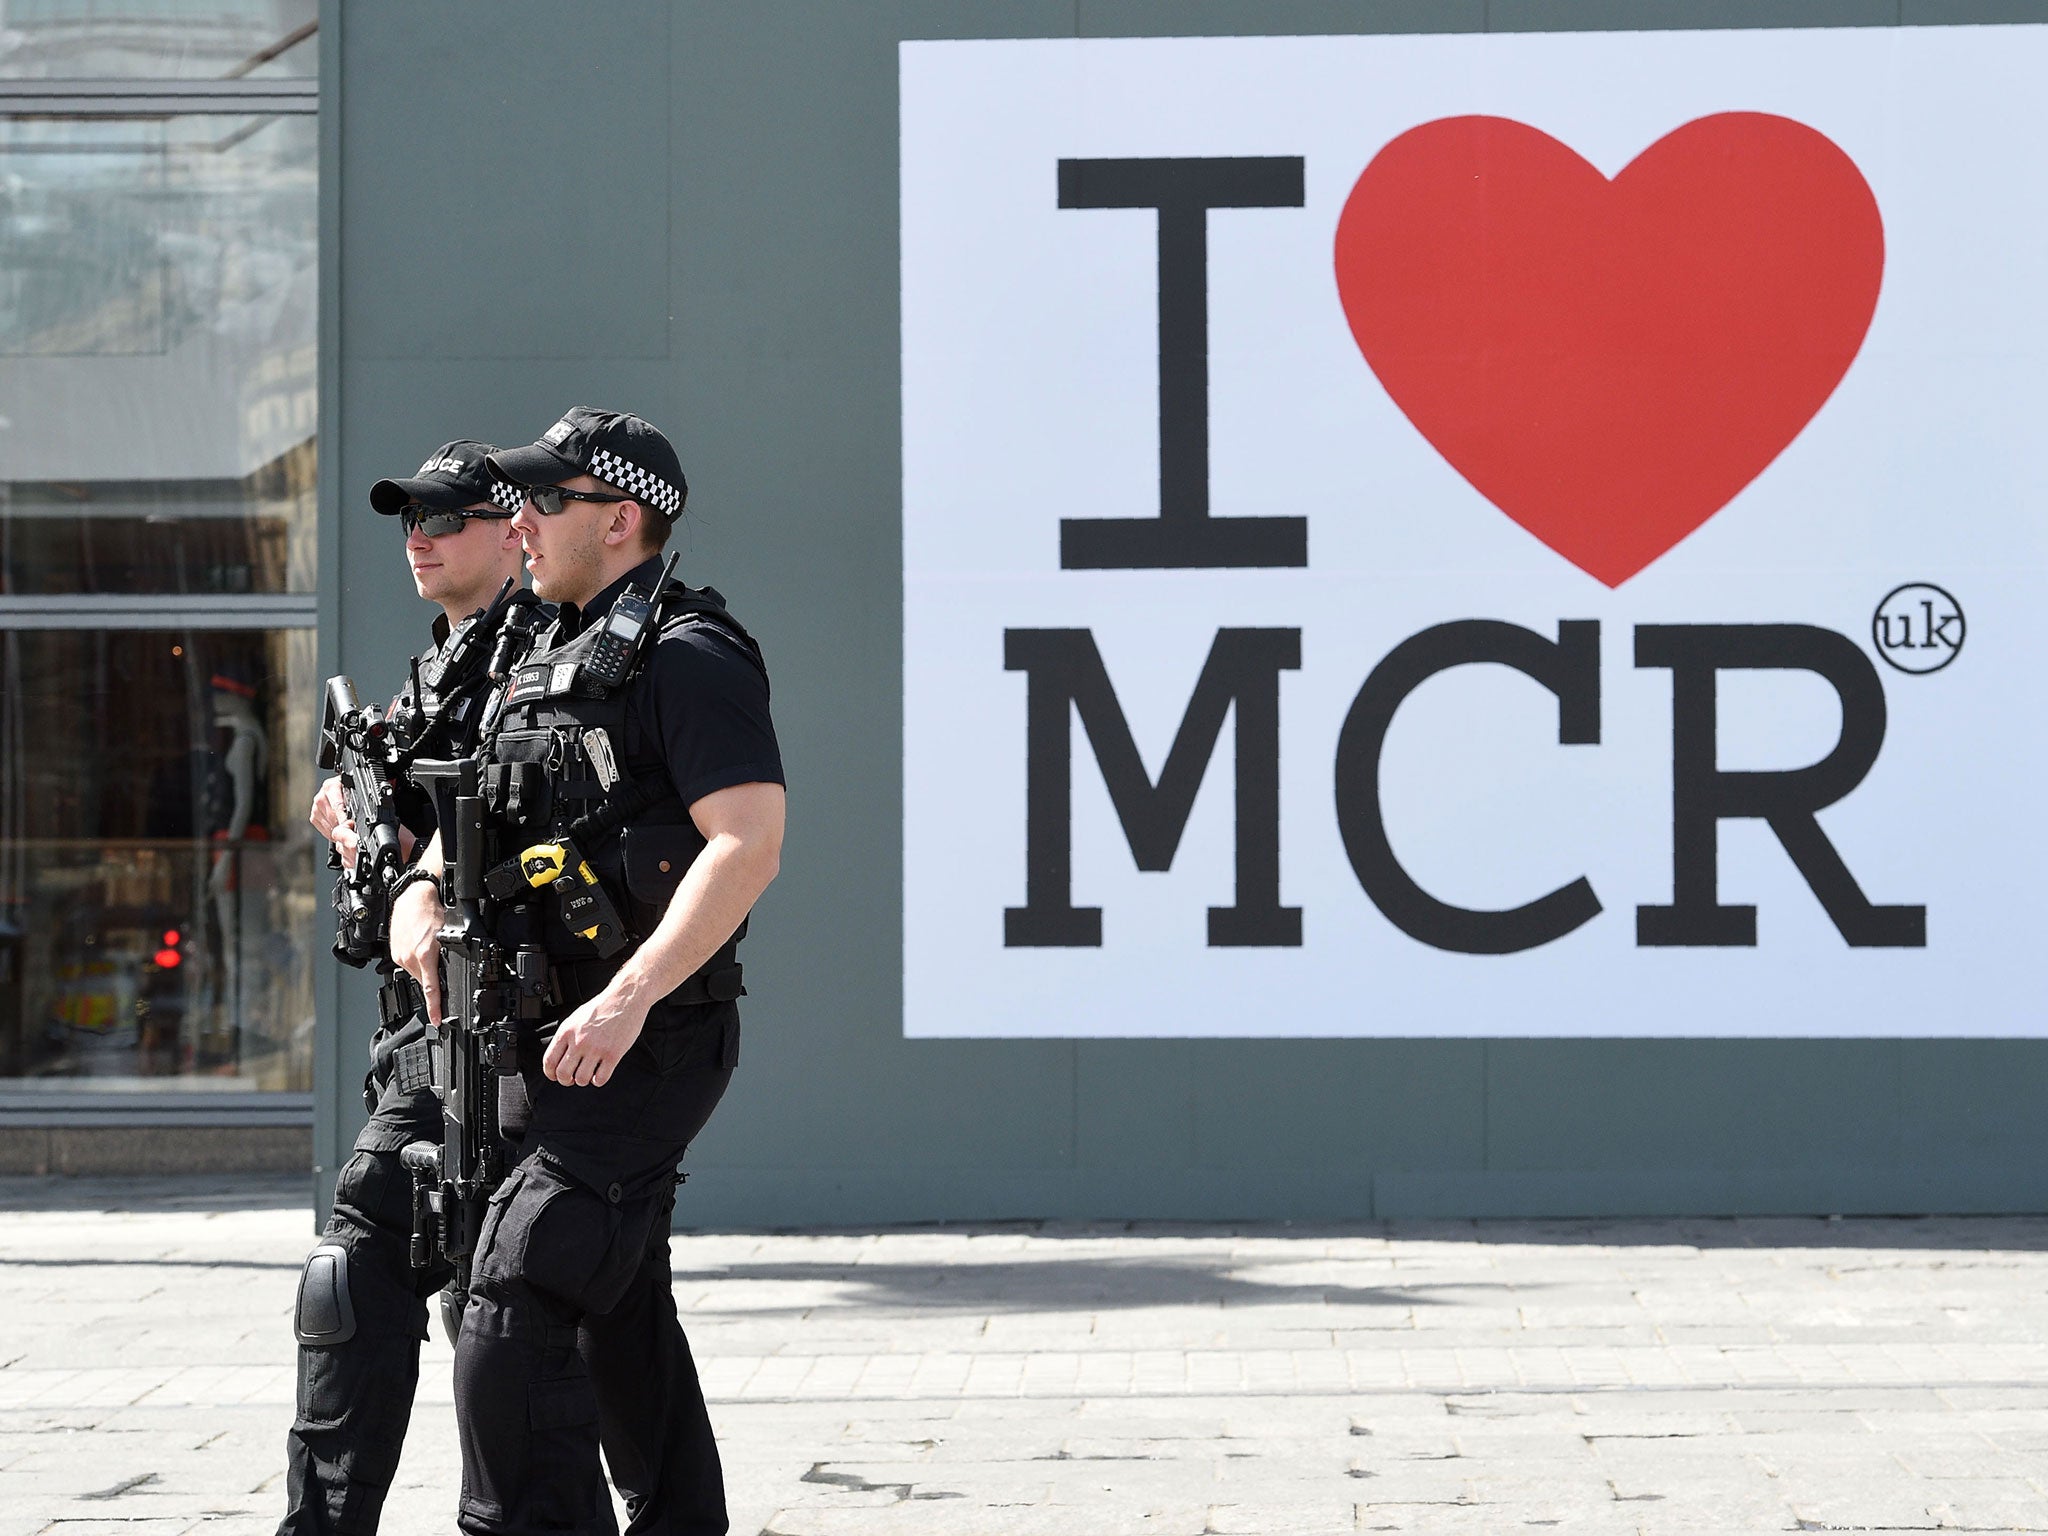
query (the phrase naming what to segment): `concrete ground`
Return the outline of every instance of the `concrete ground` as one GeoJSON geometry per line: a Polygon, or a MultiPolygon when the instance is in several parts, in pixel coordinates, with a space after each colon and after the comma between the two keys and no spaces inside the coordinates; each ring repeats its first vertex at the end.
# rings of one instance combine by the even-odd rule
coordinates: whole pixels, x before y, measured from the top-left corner
{"type": "MultiPolygon", "coordinates": [[[[1339,1228],[1026,1225],[808,1234],[700,1234],[675,1239],[676,1286],[725,1452],[735,1533],[786,1536],[1209,1533],[1432,1532],[2048,1531],[2048,1219],[1929,1219],[1376,1224],[1339,1228]]],[[[312,1241],[302,1179],[0,1180],[0,1536],[265,1532],[276,1524],[294,1376],[289,1317],[299,1258],[312,1241]]],[[[429,1345],[414,1428],[383,1528],[394,1536],[451,1532],[457,1476],[448,1349],[429,1345]]]]}

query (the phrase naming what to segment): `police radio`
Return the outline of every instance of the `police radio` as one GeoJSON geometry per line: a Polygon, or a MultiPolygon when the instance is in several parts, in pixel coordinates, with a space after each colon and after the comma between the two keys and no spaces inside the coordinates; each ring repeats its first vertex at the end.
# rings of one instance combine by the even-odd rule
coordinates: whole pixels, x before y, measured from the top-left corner
{"type": "Polygon", "coordinates": [[[667,584],[679,558],[679,552],[672,554],[655,583],[653,594],[635,585],[628,586],[615,601],[600,632],[583,659],[579,671],[579,681],[588,681],[608,691],[616,688],[627,678],[654,625],[656,598],[667,584]]]}

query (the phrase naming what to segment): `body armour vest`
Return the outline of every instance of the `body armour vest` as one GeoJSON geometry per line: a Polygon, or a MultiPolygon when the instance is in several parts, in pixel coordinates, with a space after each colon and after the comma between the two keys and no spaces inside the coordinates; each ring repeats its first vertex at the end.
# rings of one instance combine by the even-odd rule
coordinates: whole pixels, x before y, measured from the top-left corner
{"type": "MultiPolygon", "coordinates": [[[[409,755],[416,758],[459,758],[472,754],[481,735],[492,696],[490,668],[506,630],[524,631],[511,637],[520,641],[553,612],[534,600],[508,607],[502,602],[475,613],[442,634],[438,644],[412,661],[405,686],[388,713],[409,755]]],[[[397,797],[401,820],[422,842],[433,834],[436,822],[430,796],[408,782],[397,797]]]]}
{"type": "MultiPolygon", "coordinates": [[[[559,975],[580,978],[575,985],[557,988],[569,1002],[590,994],[658,924],[684,874],[707,845],[670,782],[665,763],[636,702],[636,680],[652,661],[645,659],[613,689],[591,681],[582,664],[605,632],[604,616],[591,614],[575,635],[564,638],[559,620],[542,631],[491,704],[493,729],[482,750],[480,784],[487,815],[487,865],[494,866],[541,842],[567,835],[594,872],[622,920],[628,948],[607,958],[562,920],[557,901],[547,888],[502,910],[494,924],[502,941],[541,944],[559,975]]],[[[766,677],[758,646],[713,591],[670,584],[661,595],[651,656],[662,639],[692,625],[714,629],[766,677]]],[[[678,1001],[724,1000],[740,995],[737,947],[747,928],[745,923],[675,995],[678,1001]]]]}

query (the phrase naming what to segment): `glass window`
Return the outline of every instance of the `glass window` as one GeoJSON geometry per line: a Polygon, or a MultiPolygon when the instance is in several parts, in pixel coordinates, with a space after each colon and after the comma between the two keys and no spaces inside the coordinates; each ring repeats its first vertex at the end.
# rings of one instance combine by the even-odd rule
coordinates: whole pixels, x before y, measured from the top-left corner
{"type": "Polygon", "coordinates": [[[316,0],[0,0],[0,79],[189,79],[311,76],[317,73],[316,0]]]}
{"type": "Polygon", "coordinates": [[[314,962],[331,937],[304,811],[311,795],[314,675],[317,152],[311,88],[235,86],[233,81],[312,73],[312,0],[0,0],[0,1085],[79,1091],[159,1085],[304,1093],[311,1085],[314,962]],[[146,101],[100,82],[150,79],[146,101]]]}
{"type": "Polygon", "coordinates": [[[0,483],[0,593],[25,595],[181,593],[196,594],[311,593],[314,579],[314,457],[310,438],[243,481],[179,482],[174,481],[0,483]]]}
{"type": "Polygon", "coordinates": [[[317,160],[313,116],[182,115],[161,121],[0,119],[0,495],[0,594],[306,592],[314,590],[312,437],[315,411],[317,160]]]}
{"type": "Polygon", "coordinates": [[[239,1077],[251,1088],[298,1089],[309,1083],[313,1019],[311,952],[329,939],[316,908],[304,809],[311,796],[314,631],[80,629],[0,632],[0,1078],[239,1077]]]}

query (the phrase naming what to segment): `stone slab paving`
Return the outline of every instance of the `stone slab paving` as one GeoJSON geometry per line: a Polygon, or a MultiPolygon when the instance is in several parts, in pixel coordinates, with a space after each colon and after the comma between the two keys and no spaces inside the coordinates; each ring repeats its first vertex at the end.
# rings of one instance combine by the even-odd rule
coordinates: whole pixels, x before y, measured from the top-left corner
{"type": "MultiPolygon", "coordinates": [[[[2048,1531],[2048,1219],[1364,1224],[1343,1228],[1028,1225],[841,1233],[705,1233],[675,1238],[676,1287],[726,1454],[734,1530],[744,1536],[1264,1536],[1368,1530],[1438,1532],[2048,1531]]],[[[277,1518],[294,1371],[289,1316],[298,1262],[312,1239],[302,1180],[0,1181],[0,1536],[164,1536],[269,1532],[277,1518]]],[[[413,1432],[383,1529],[395,1536],[450,1532],[457,1475],[447,1346],[428,1345],[413,1432]]]]}

